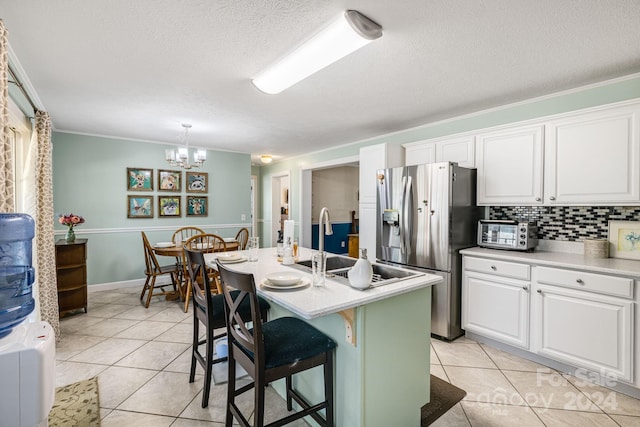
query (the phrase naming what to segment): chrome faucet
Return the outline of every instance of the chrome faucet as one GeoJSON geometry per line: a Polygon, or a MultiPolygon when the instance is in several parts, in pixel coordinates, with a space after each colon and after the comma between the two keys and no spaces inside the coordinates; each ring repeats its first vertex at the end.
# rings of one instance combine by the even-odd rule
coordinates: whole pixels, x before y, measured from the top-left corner
{"type": "Polygon", "coordinates": [[[323,207],[321,210],[319,217],[319,232],[318,249],[321,254],[325,253],[324,252],[324,235],[333,235],[332,225],[331,225],[329,212],[327,208],[323,207]],[[323,234],[323,224],[325,228],[325,232],[323,234]]]}

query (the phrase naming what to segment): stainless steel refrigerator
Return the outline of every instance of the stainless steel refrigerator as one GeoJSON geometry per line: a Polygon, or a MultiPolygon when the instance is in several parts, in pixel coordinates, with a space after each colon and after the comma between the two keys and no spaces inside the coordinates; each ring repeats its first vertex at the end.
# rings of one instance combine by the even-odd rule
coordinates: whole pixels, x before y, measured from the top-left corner
{"type": "Polygon", "coordinates": [[[443,277],[443,283],[436,285],[432,288],[432,308],[431,331],[435,337],[451,341],[464,333],[461,327],[461,257],[459,250],[476,245],[476,230],[480,212],[476,204],[476,171],[447,162],[377,170],[377,261],[436,274],[443,277]]]}

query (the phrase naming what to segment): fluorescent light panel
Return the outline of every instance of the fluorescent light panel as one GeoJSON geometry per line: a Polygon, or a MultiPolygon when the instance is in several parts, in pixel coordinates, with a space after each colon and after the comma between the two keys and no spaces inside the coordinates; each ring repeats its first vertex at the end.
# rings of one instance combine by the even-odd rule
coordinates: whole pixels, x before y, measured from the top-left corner
{"type": "Polygon", "coordinates": [[[356,11],[349,10],[290,54],[274,64],[253,79],[253,84],[260,90],[269,94],[276,94],[291,86],[378,38],[382,35],[381,27],[370,19],[356,11]]]}

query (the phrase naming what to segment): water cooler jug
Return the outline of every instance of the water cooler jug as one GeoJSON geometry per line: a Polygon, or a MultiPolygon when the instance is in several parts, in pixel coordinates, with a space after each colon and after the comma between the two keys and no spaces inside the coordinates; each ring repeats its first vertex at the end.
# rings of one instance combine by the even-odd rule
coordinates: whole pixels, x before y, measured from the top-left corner
{"type": "Polygon", "coordinates": [[[34,310],[35,304],[32,294],[32,287],[35,277],[32,261],[32,242],[34,235],[34,220],[26,214],[0,213],[0,384],[0,426],[30,427],[47,425],[48,414],[53,404],[55,389],[55,338],[52,328],[47,322],[32,321],[26,318],[34,310]]]}

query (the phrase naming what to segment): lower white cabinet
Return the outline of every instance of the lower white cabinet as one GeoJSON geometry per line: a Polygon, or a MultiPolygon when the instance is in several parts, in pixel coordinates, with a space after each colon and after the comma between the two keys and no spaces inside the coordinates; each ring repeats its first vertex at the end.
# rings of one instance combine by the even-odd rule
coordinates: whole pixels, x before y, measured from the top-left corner
{"type": "Polygon", "coordinates": [[[462,318],[463,329],[519,347],[528,348],[529,342],[529,311],[530,267],[525,264],[500,261],[464,256],[463,261],[463,274],[462,285],[463,289],[462,318]]]}
{"type": "Polygon", "coordinates": [[[462,315],[463,329],[523,348],[528,348],[529,340],[529,283],[523,281],[506,278],[494,277],[483,274],[470,272],[464,273],[463,282],[463,292],[466,296],[462,315]]]}
{"type": "Polygon", "coordinates": [[[640,384],[637,379],[640,362],[636,362],[636,322],[638,307],[637,284],[633,278],[571,268],[557,268],[533,263],[504,261],[504,259],[469,255],[464,254],[463,261],[462,303],[462,324],[466,331],[524,349],[530,352],[603,377],[632,384],[640,384]]]}
{"type": "Polygon", "coordinates": [[[581,368],[597,372],[615,380],[633,381],[634,327],[634,300],[616,296],[626,292],[627,285],[632,286],[632,279],[589,273],[581,271],[557,269],[540,267],[540,272],[533,298],[534,321],[532,321],[532,350],[541,355],[581,368]],[[610,281],[611,288],[602,287],[610,281]],[[573,276],[571,280],[567,280],[568,275],[573,276]]]}

